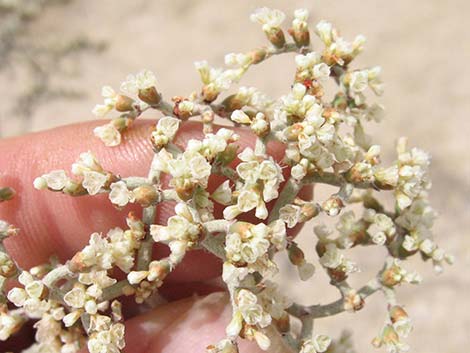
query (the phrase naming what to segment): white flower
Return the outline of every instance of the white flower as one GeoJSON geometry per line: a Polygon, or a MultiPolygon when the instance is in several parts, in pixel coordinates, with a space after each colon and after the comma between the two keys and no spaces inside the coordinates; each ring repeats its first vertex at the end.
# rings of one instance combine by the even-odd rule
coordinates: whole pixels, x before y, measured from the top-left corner
{"type": "Polygon", "coordinates": [[[413,328],[413,326],[410,318],[406,317],[398,320],[393,323],[392,325],[394,329],[399,336],[404,338],[408,337],[413,328]]]}
{"type": "Polygon", "coordinates": [[[109,123],[104,125],[96,127],[93,131],[95,136],[101,139],[105,145],[110,147],[119,145],[121,141],[121,134],[117,128],[111,123],[109,123]]]}
{"type": "Polygon", "coordinates": [[[315,336],[313,340],[313,344],[315,348],[315,349],[318,353],[322,353],[326,351],[328,348],[331,342],[331,338],[325,335],[315,335],[315,336]]]}
{"type": "Polygon", "coordinates": [[[379,65],[368,70],[368,82],[369,86],[376,95],[380,95],[383,94],[384,88],[383,82],[382,81],[380,77],[382,69],[379,65]]]}
{"type": "Polygon", "coordinates": [[[24,320],[20,315],[7,312],[0,312],[0,341],[6,341],[11,335],[15,333],[20,329],[22,324],[24,320]]]}
{"type": "Polygon", "coordinates": [[[320,81],[322,81],[326,79],[330,76],[330,67],[324,63],[319,63],[321,64],[316,64],[313,68],[313,74],[314,78],[320,81]]]}
{"type": "Polygon", "coordinates": [[[315,31],[320,38],[324,43],[328,47],[334,39],[334,33],[333,35],[334,30],[332,24],[326,21],[323,20],[318,23],[316,27],[316,31],[315,31]]]}
{"type": "Polygon", "coordinates": [[[271,317],[268,313],[264,312],[263,307],[259,304],[256,295],[249,291],[245,289],[241,289],[237,295],[237,306],[245,322],[250,325],[258,325],[262,328],[267,327],[271,322],[271,317]]]}
{"type": "Polygon", "coordinates": [[[123,324],[119,323],[110,325],[112,326],[109,329],[96,332],[91,335],[88,341],[87,347],[90,353],[117,353],[124,348],[125,344],[124,337],[124,332],[125,328],[123,324]]]}
{"type": "Polygon", "coordinates": [[[372,241],[377,245],[383,245],[386,243],[387,237],[384,232],[379,232],[381,231],[374,233],[371,236],[372,241]]]}
{"type": "Polygon", "coordinates": [[[315,52],[310,52],[304,55],[300,54],[299,54],[295,56],[295,62],[298,70],[302,71],[303,70],[309,70],[313,68],[313,67],[321,62],[321,55],[315,52]]]}
{"type": "Polygon", "coordinates": [[[214,346],[212,345],[206,348],[206,353],[237,353],[238,349],[231,340],[227,339],[223,339],[214,346]]]}
{"type": "Polygon", "coordinates": [[[194,103],[188,100],[184,100],[178,104],[178,108],[180,112],[186,114],[191,115],[193,111],[194,107],[194,103]]]}
{"type": "Polygon", "coordinates": [[[242,53],[230,53],[226,55],[225,56],[225,64],[230,67],[237,67],[235,68],[241,67],[245,67],[251,64],[251,58],[249,55],[242,53]]]}
{"type": "Polygon", "coordinates": [[[227,180],[220,185],[219,185],[215,191],[211,194],[211,198],[220,204],[224,205],[228,205],[231,203],[232,197],[232,192],[230,186],[230,182],[231,181],[227,180]]]}
{"type": "Polygon", "coordinates": [[[291,169],[291,176],[298,181],[300,181],[305,177],[307,173],[307,169],[308,161],[307,159],[302,159],[301,162],[304,161],[307,163],[301,163],[294,165],[291,169]]]}
{"type": "Polygon", "coordinates": [[[80,154],[79,159],[74,163],[72,165],[71,169],[73,174],[79,176],[83,176],[85,171],[91,171],[101,173],[104,171],[101,165],[95,156],[92,152],[88,151],[80,154]]]}
{"type": "Polygon", "coordinates": [[[176,215],[170,217],[167,222],[167,226],[151,225],[150,232],[156,242],[166,242],[175,240],[188,241],[195,241],[200,233],[200,226],[195,222],[191,212],[186,204],[182,203],[176,204],[175,211],[176,215]]]}
{"type": "Polygon", "coordinates": [[[289,228],[293,228],[300,220],[301,212],[301,207],[291,204],[290,204],[283,206],[280,210],[280,216],[279,214],[280,219],[286,223],[289,228]]]}
{"type": "Polygon", "coordinates": [[[28,298],[28,295],[24,289],[20,288],[12,288],[8,293],[8,300],[18,307],[19,307],[23,306],[25,302],[28,298]]]}
{"type": "Polygon", "coordinates": [[[137,94],[141,90],[157,86],[156,85],[156,78],[154,73],[148,70],[144,70],[134,75],[129,75],[126,79],[121,85],[121,90],[130,94],[137,94]]]}
{"type": "Polygon", "coordinates": [[[330,243],[326,245],[326,251],[320,259],[320,263],[325,267],[333,269],[338,268],[342,263],[344,259],[344,257],[338,250],[335,244],[331,243],[330,243]]]}
{"type": "Polygon", "coordinates": [[[246,267],[237,267],[233,265],[229,262],[224,262],[223,266],[222,277],[223,281],[228,285],[233,287],[237,287],[244,278],[248,275],[249,271],[250,270],[246,267]]]}
{"type": "Polygon", "coordinates": [[[149,272],[147,271],[131,271],[127,276],[127,278],[130,284],[137,284],[139,283],[146,278],[149,274],[149,272]]]}
{"type": "Polygon", "coordinates": [[[309,15],[309,11],[306,9],[298,9],[294,11],[294,19],[292,23],[292,26],[295,31],[304,31],[308,30],[307,26],[307,22],[309,15]]]}
{"type": "Polygon", "coordinates": [[[374,175],[376,181],[380,183],[378,184],[394,187],[396,187],[398,183],[398,179],[399,177],[398,173],[398,169],[396,165],[395,165],[388,168],[379,168],[375,170],[374,175]]]}
{"type": "Polygon", "coordinates": [[[233,120],[235,122],[242,124],[247,124],[251,123],[251,118],[245,113],[241,110],[234,110],[231,115],[231,120],[233,120]]]}
{"type": "Polygon", "coordinates": [[[193,192],[194,186],[199,185],[206,189],[208,181],[211,171],[211,165],[200,153],[195,150],[194,146],[190,146],[192,139],[188,144],[186,151],[174,159],[169,154],[167,157],[163,156],[165,158],[160,168],[164,171],[168,173],[173,177],[170,182],[170,186],[175,187],[179,191],[188,191],[193,192]]]}
{"type": "Polygon", "coordinates": [[[359,71],[355,71],[351,73],[350,77],[349,86],[350,90],[354,93],[358,93],[362,92],[367,88],[368,84],[368,79],[369,75],[367,71],[365,70],[361,70],[359,71]]]}
{"type": "Polygon", "coordinates": [[[78,286],[72,289],[64,295],[64,302],[68,305],[73,308],[80,308],[84,307],[86,299],[86,293],[84,288],[78,286]]]}
{"type": "Polygon", "coordinates": [[[431,185],[428,174],[428,170],[430,162],[430,156],[425,152],[416,148],[414,148],[409,151],[406,150],[406,139],[402,138],[397,142],[398,162],[398,185],[395,194],[397,204],[400,210],[404,210],[412,204],[414,199],[418,198],[422,193],[429,189],[431,185]]]}
{"type": "Polygon", "coordinates": [[[241,68],[237,69],[231,69],[227,70],[212,68],[208,65],[207,61],[200,61],[194,63],[196,68],[200,74],[201,80],[205,85],[204,89],[206,97],[206,99],[212,100],[216,98],[219,93],[223,91],[228,89],[233,82],[237,82],[241,77],[245,70],[241,68]]]}
{"type": "Polygon", "coordinates": [[[112,107],[107,105],[101,104],[97,104],[92,110],[92,114],[100,118],[105,116],[108,112],[112,110],[112,107]]]}
{"type": "Polygon", "coordinates": [[[232,219],[242,212],[247,212],[256,208],[255,216],[261,219],[266,219],[268,215],[268,211],[265,202],[268,202],[278,197],[278,190],[280,183],[284,180],[280,166],[270,157],[266,160],[264,156],[255,155],[251,148],[247,148],[238,155],[242,162],[236,168],[238,174],[244,182],[239,188],[239,195],[237,199],[237,205],[225,208],[224,213],[224,217],[229,220],[232,219]],[[259,187],[260,183],[262,186],[262,192],[259,187]]]}
{"type": "Polygon", "coordinates": [[[31,318],[41,318],[45,313],[51,309],[51,303],[46,299],[42,299],[45,295],[46,291],[45,285],[39,280],[35,280],[33,276],[28,271],[23,271],[18,278],[19,282],[24,286],[24,289],[20,288],[14,288],[10,290],[7,296],[9,300],[17,306],[23,308],[27,315],[31,318]]]}
{"type": "Polygon", "coordinates": [[[108,240],[111,245],[111,253],[113,257],[113,261],[116,266],[126,273],[130,271],[134,264],[134,255],[135,251],[139,248],[140,244],[140,240],[143,235],[137,233],[130,230],[124,232],[121,228],[117,227],[108,231],[107,236],[108,240]]]}
{"type": "Polygon", "coordinates": [[[109,86],[103,86],[102,89],[101,93],[104,99],[104,104],[97,104],[92,111],[93,114],[98,117],[104,117],[107,113],[113,109],[114,109],[117,99],[117,95],[113,88],[109,86]]]}
{"type": "Polygon", "coordinates": [[[431,255],[436,247],[436,246],[433,241],[429,239],[425,239],[420,243],[419,248],[423,253],[429,256],[431,255]]]}
{"type": "Polygon", "coordinates": [[[165,146],[167,144],[173,139],[177,132],[179,128],[180,120],[169,116],[167,116],[158,120],[155,131],[152,132],[152,138],[156,145],[159,147],[165,146]]]}
{"type": "Polygon", "coordinates": [[[269,224],[269,239],[272,244],[279,250],[283,250],[286,246],[287,240],[286,238],[287,234],[286,227],[283,221],[279,219],[269,224]]]}
{"type": "Polygon", "coordinates": [[[251,21],[259,23],[263,25],[263,31],[267,32],[273,29],[279,28],[285,18],[285,14],[281,11],[276,9],[270,9],[266,7],[258,8],[250,17],[251,21]]]}
{"type": "Polygon", "coordinates": [[[331,338],[325,335],[316,335],[313,339],[309,339],[303,342],[301,349],[299,353],[322,353],[326,351],[331,343],[331,338]]]}
{"type": "Polygon", "coordinates": [[[126,183],[122,181],[117,181],[119,182],[112,183],[110,186],[109,198],[112,203],[117,206],[122,207],[126,205],[130,202],[134,202],[134,198],[132,192],[127,188],[126,183]]]}
{"type": "Polygon", "coordinates": [[[93,195],[97,194],[106,183],[108,179],[107,175],[98,172],[92,171],[84,171],[83,174],[84,178],[83,176],[82,186],[87,190],[89,195],[93,195]]]}
{"type": "Polygon", "coordinates": [[[66,175],[65,171],[61,170],[54,170],[42,176],[42,177],[46,182],[48,187],[53,190],[61,190],[66,186],[68,179],[67,175],[66,175]]]}
{"type": "Polygon", "coordinates": [[[412,237],[408,235],[406,235],[402,244],[402,247],[406,250],[410,252],[414,251],[418,249],[418,245],[415,239],[412,237]]]}
{"type": "Polygon", "coordinates": [[[282,229],[277,229],[273,223],[273,229],[261,223],[256,225],[249,225],[243,230],[243,234],[232,232],[227,235],[225,247],[226,254],[228,259],[233,262],[244,262],[248,264],[253,264],[261,258],[265,256],[271,244],[269,240],[270,233],[273,236],[278,238],[272,242],[275,244],[282,244],[284,240],[279,238],[279,235],[282,238],[282,229]]]}

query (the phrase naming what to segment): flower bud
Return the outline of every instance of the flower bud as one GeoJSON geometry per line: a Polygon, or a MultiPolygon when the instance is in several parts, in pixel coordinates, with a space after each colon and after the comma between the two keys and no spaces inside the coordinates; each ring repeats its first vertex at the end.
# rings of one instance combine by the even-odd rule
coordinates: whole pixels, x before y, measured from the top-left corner
{"type": "Polygon", "coordinates": [[[262,137],[266,136],[270,131],[270,126],[269,122],[266,117],[263,113],[257,113],[255,117],[251,123],[251,128],[252,130],[257,136],[262,137]]]}
{"type": "Polygon", "coordinates": [[[364,182],[371,181],[373,180],[372,167],[369,163],[359,162],[355,164],[354,164],[352,168],[348,171],[347,179],[353,183],[360,183],[364,182]]]}
{"type": "Polygon", "coordinates": [[[224,99],[222,103],[221,103],[224,108],[225,111],[230,112],[241,109],[245,104],[238,96],[237,94],[232,94],[224,99]]]}
{"type": "Polygon", "coordinates": [[[4,277],[9,278],[16,274],[17,270],[15,263],[13,262],[7,253],[0,251],[0,276],[4,277]]]}
{"type": "Polygon", "coordinates": [[[135,101],[131,98],[127,96],[119,94],[116,98],[115,109],[120,112],[125,112],[134,110],[134,105],[135,101]]]}
{"type": "Polygon", "coordinates": [[[395,270],[394,266],[383,271],[381,275],[381,280],[384,285],[388,287],[392,287],[400,283],[400,281],[397,277],[396,268],[395,270]]]}
{"type": "Polygon", "coordinates": [[[179,97],[177,97],[173,99],[175,102],[174,110],[173,111],[176,116],[182,120],[186,120],[193,115],[194,106],[193,102],[186,99],[183,99],[179,97]]]}
{"type": "Polygon", "coordinates": [[[293,37],[294,41],[298,47],[305,47],[309,45],[310,43],[310,34],[308,30],[308,28],[304,27],[299,29],[289,28],[288,33],[293,37]]]}
{"type": "Polygon", "coordinates": [[[392,306],[389,310],[390,320],[391,318],[392,323],[394,323],[400,320],[407,319],[408,319],[408,315],[404,309],[400,306],[398,305],[394,305],[396,306],[392,306]]]}
{"type": "Polygon", "coordinates": [[[252,64],[257,64],[262,61],[266,58],[267,53],[265,48],[258,48],[249,53],[248,55],[250,55],[252,59],[252,64]]]}
{"type": "Polygon", "coordinates": [[[302,250],[294,243],[292,243],[288,248],[288,256],[291,263],[296,266],[300,266],[305,263],[305,256],[302,250]]]}
{"type": "Polygon", "coordinates": [[[393,167],[385,168],[380,168],[375,171],[374,175],[375,179],[375,183],[380,189],[389,190],[393,189],[397,186],[398,180],[398,170],[397,166],[391,166],[393,167]]]}
{"type": "Polygon", "coordinates": [[[201,119],[204,124],[206,124],[213,123],[215,116],[214,112],[210,110],[205,110],[201,115],[201,119]]]}
{"type": "Polygon", "coordinates": [[[397,333],[396,333],[394,329],[391,325],[386,325],[388,326],[385,326],[382,332],[381,336],[383,343],[388,344],[395,344],[399,342],[399,338],[397,333]]]}
{"type": "Polygon", "coordinates": [[[0,188],[0,202],[9,200],[13,198],[15,194],[15,190],[13,188],[7,187],[2,187],[4,188],[0,188]]]}
{"type": "Polygon", "coordinates": [[[127,276],[127,278],[130,284],[137,284],[144,280],[148,275],[150,273],[147,271],[131,271],[127,276]]]}
{"type": "Polygon", "coordinates": [[[290,329],[290,318],[288,314],[284,312],[280,318],[278,319],[274,319],[273,317],[273,322],[276,326],[279,332],[284,333],[289,331],[290,329]]]}
{"type": "Polygon", "coordinates": [[[340,267],[334,269],[330,268],[327,269],[328,274],[332,280],[333,281],[337,283],[341,282],[347,279],[348,276],[346,272],[340,267]]]}
{"type": "Polygon", "coordinates": [[[289,141],[292,142],[296,142],[298,139],[299,134],[302,132],[303,128],[304,127],[300,124],[294,124],[290,126],[283,132],[285,138],[289,141]]]}
{"type": "Polygon", "coordinates": [[[147,87],[149,88],[141,89],[138,91],[138,95],[139,99],[150,105],[156,105],[160,103],[161,99],[161,95],[160,95],[155,87],[147,87]]]}
{"type": "Polygon", "coordinates": [[[322,206],[322,210],[327,213],[328,216],[333,216],[333,217],[338,215],[343,207],[344,207],[344,204],[342,200],[339,196],[333,195],[330,198],[323,202],[322,206]]]}
{"type": "Polygon", "coordinates": [[[266,32],[265,32],[268,39],[276,48],[280,48],[284,47],[285,43],[286,43],[284,33],[282,29],[280,28],[271,28],[271,29],[266,32]]]}
{"type": "Polygon", "coordinates": [[[156,203],[158,200],[159,195],[157,191],[154,186],[146,184],[141,186],[140,186],[133,190],[133,195],[135,199],[135,202],[139,203],[142,207],[147,207],[152,205],[156,203]]]}
{"type": "Polygon", "coordinates": [[[152,261],[149,265],[149,271],[148,280],[150,281],[154,281],[157,279],[162,280],[170,273],[171,269],[171,265],[168,261],[164,260],[159,260],[161,261],[152,261]]]}
{"type": "Polygon", "coordinates": [[[215,88],[213,84],[207,84],[209,85],[205,85],[202,89],[202,94],[203,98],[206,103],[210,103],[214,101],[218,96],[220,92],[215,88]]]}

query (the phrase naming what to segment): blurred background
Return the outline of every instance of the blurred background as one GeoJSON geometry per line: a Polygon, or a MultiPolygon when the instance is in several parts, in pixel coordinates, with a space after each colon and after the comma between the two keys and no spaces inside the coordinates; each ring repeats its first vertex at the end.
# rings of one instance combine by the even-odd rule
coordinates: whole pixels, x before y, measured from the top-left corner
{"type": "MultiPolygon", "coordinates": [[[[387,111],[386,121],[368,130],[374,132],[376,142],[382,145],[386,157],[392,157],[395,139],[402,135],[409,136],[411,144],[429,151],[434,156],[431,172],[434,186],[431,198],[437,211],[441,214],[434,227],[437,241],[457,258],[455,266],[446,268],[443,275],[435,276],[430,265],[412,261],[407,267],[417,269],[425,279],[419,287],[402,287],[397,296],[416,323],[409,341],[414,352],[433,353],[462,353],[470,347],[470,200],[470,120],[468,116],[470,109],[470,31],[468,27],[469,2],[464,0],[432,1],[425,0],[257,1],[132,0],[79,1],[75,0],[0,0],[0,138],[92,119],[91,108],[101,101],[100,90],[105,83],[115,87],[129,74],[147,68],[157,73],[160,91],[166,96],[186,95],[200,87],[199,78],[192,65],[195,60],[207,59],[214,66],[223,64],[224,53],[244,51],[267,43],[259,25],[249,22],[249,14],[259,6],[278,7],[291,17],[294,9],[304,7],[310,9],[312,26],[322,18],[333,22],[347,40],[363,33],[368,39],[365,52],[355,61],[357,67],[382,65],[386,91],[381,100],[387,111]]],[[[353,329],[357,352],[372,352],[371,340],[378,332],[386,317],[385,301],[377,294],[367,300],[365,308],[356,314],[346,313],[314,323],[316,332],[337,336],[343,328],[353,329]]],[[[286,94],[295,69],[292,55],[274,58],[249,72],[242,85],[255,85],[273,97],[286,94]]],[[[320,270],[311,284],[298,284],[287,269],[279,278],[294,298],[306,304],[325,303],[337,299],[337,290],[327,285],[327,278],[320,270]]],[[[357,288],[374,275],[380,267],[384,254],[356,251],[352,255],[363,271],[350,280],[357,288]]],[[[311,225],[306,225],[300,238],[310,260],[317,263],[311,225]]],[[[316,196],[320,199],[325,195],[319,189],[316,196]]]]}

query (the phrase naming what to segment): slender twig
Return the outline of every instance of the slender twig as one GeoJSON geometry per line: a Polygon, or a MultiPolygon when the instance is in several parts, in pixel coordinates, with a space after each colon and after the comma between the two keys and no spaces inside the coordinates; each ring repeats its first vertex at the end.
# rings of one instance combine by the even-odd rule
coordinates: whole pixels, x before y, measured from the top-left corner
{"type": "MultiPolygon", "coordinates": [[[[295,303],[287,309],[288,313],[294,316],[299,318],[303,317],[307,315],[311,315],[313,319],[332,316],[341,313],[345,311],[344,304],[344,299],[342,298],[328,304],[322,305],[317,305],[305,306],[295,303]]],[[[382,285],[377,278],[374,278],[365,285],[359,289],[358,294],[364,299],[381,289],[382,285]]]]}
{"type": "Polygon", "coordinates": [[[273,209],[271,210],[268,222],[269,223],[279,218],[279,213],[281,208],[287,204],[291,203],[297,195],[301,187],[301,184],[291,177],[286,183],[283,189],[275,203],[273,209]]]}

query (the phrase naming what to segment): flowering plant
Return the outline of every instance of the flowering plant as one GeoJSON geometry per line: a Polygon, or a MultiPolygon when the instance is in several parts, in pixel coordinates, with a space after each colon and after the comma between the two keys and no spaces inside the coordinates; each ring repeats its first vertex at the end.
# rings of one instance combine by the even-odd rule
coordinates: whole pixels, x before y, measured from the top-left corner
{"type": "MultiPolygon", "coordinates": [[[[76,196],[107,194],[110,202],[119,209],[131,203],[143,207],[142,217],[128,213],[126,229],[112,228],[105,235],[93,232],[87,245],[63,265],[55,261],[26,270],[18,267],[3,245],[3,240],[18,233],[14,225],[0,220],[0,340],[6,340],[30,320],[35,320],[36,342],[27,352],[76,352],[86,345],[90,353],[120,352],[125,346],[121,297],[130,296],[139,304],[151,301],[168,276],[192,250],[203,249],[220,259],[222,275],[233,311],[224,340],[207,346],[209,353],[237,353],[239,339],[254,340],[262,350],[269,350],[273,334],[280,334],[291,351],[304,353],[345,352],[349,349],[342,339],[333,342],[327,335],[313,333],[313,320],[364,307],[367,297],[378,291],[384,292],[387,303],[386,323],[372,343],[377,347],[384,346],[390,352],[400,352],[408,349],[403,340],[411,331],[411,322],[404,308],[397,301],[394,290],[403,283],[420,283],[420,275],[403,267],[405,260],[418,253],[441,272],[443,263],[452,263],[453,259],[434,243],[431,228],[436,215],[428,201],[430,156],[418,148],[408,148],[406,138],[398,139],[396,161],[384,166],[380,159],[380,149],[365,132],[365,124],[382,120],[383,106],[368,102],[369,91],[378,96],[383,90],[379,67],[356,69],[351,64],[363,49],[365,38],[359,35],[351,42],[346,41],[329,22],[321,21],[314,30],[321,43],[315,51],[311,42],[307,10],[295,10],[288,40],[281,26],[286,16],[280,11],[261,7],[250,18],[260,24],[270,44],[246,53],[232,53],[225,56],[226,68],[212,68],[205,60],[195,64],[203,85],[199,92],[166,101],[158,90],[155,75],[148,70],[129,76],[117,92],[107,85],[102,90],[103,102],[92,110],[99,117],[117,112],[110,122],[94,129],[94,134],[110,147],[119,145],[136,119],[148,110],[157,110],[163,114],[150,133],[154,154],[147,177],[123,177],[105,169],[92,152],[83,152],[71,167],[72,177],[63,170],[54,170],[35,179],[34,187],[76,196]],[[340,299],[325,305],[303,305],[293,302],[282,293],[283,288],[274,282],[278,266],[274,255],[285,251],[302,281],[310,280],[316,271],[289,230],[311,220],[315,223],[316,246],[319,262],[340,294],[340,299]],[[295,52],[296,71],[290,91],[278,99],[271,99],[254,87],[235,87],[247,70],[273,56],[295,52]],[[360,246],[384,247],[388,256],[375,277],[357,290],[348,283],[348,278],[360,268],[346,256],[346,250],[360,246]],[[175,142],[180,128],[191,120],[198,120],[204,138],[189,140],[184,147],[175,142]],[[337,188],[335,193],[320,202],[302,191],[327,185],[337,188]],[[164,204],[171,204],[175,212],[164,225],[156,222],[157,208],[164,204]],[[322,214],[338,218],[335,232],[316,220],[322,214]],[[158,259],[153,256],[154,243],[167,244],[170,255],[158,259]],[[250,132],[253,138],[251,147],[239,148],[240,132],[250,132]],[[389,210],[381,196],[388,192],[394,206],[389,210]],[[271,154],[272,143],[283,147],[281,156],[271,154]],[[334,81],[338,87],[335,92],[328,92],[329,81],[334,81]],[[351,210],[352,205],[364,207],[360,215],[351,210]],[[225,127],[215,125],[216,121],[224,122],[225,127]]],[[[16,194],[11,187],[0,188],[0,201],[8,201],[16,194]]]]}

